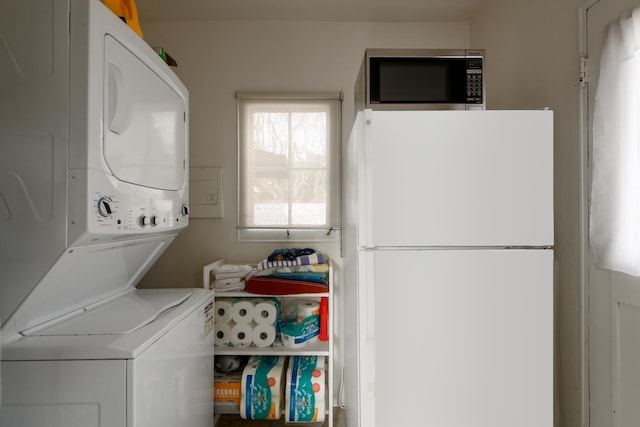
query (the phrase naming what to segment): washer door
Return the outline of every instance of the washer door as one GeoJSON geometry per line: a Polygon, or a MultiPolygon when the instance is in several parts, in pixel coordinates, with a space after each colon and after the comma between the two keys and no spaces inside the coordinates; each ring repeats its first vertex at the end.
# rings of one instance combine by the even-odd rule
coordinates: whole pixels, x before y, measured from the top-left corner
{"type": "Polygon", "coordinates": [[[182,188],[185,178],[186,144],[186,109],[185,100],[139,58],[107,33],[105,40],[104,126],[104,155],[106,163],[115,177],[122,181],[153,188],[176,190],[182,188]]]}
{"type": "Polygon", "coordinates": [[[121,297],[90,310],[83,314],[41,331],[30,333],[26,331],[25,336],[67,336],[90,335],[123,335],[132,333],[154,321],[170,310],[184,303],[194,293],[187,290],[171,290],[161,289],[159,290],[133,291],[121,297]]]}

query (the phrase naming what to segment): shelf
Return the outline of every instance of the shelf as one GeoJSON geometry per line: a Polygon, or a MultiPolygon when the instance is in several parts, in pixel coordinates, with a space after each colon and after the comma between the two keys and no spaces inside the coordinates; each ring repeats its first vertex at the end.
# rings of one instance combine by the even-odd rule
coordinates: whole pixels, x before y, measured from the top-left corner
{"type": "MultiPolygon", "coordinates": [[[[215,291],[215,299],[232,298],[268,298],[291,299],[312,299],[319,300],[324,297],[328,299],[328,331],[329,339],[325,341],[314,341],[301,348],[288,348],[281,343],[280,338],[276,338],[276,342],[270,347],[246,347],[214,346],[214,355],[239,356],[249,356],[253,355],[266,356],[321,356],[326,357],[326,417],[322,427],[333,427],[333,348],[334,307],[333,280],[333,267],[332,262],[328,261],[329,267],[328,278],[329,285],[326,292],[290,294],[257,294],[244,291],[215,291]]],[[[219,260],[203,268],[203,286],[210,290],[211,272],[215,266],[221,264],[225,260],[219,260]]],[[[319,423],[304,423],[304,424],[318,427],[319,423]]],[[[220,419],[220,414],[216,414],[216,419],[220,419]]],[[[273,425],[281,425],[282,421],[273,425]]],[[[252,421],[248,421],[247,425],[251,425],[252,421]]]]}
{"type": "Polygon", "coordinates": [[[275,295],[259,294],[250,293],[245,291],[227,291],[229,292],[221,291],[215,291],[215,298],[253,298],[251,297],[260,298],[273,298],[271,297],[280,298],[312,298],[329,297],[329,292],[315,293],[289,294],[279,294],[275,295]]]}
{"type": "Polygon", "coordinates": [[[308,343],[305,347],[299,348],[291,348],[284,346],[278,342],[272,346],[266,347],[243,347],[221,346],[215,346],[214,351],[216,355],[280,355],[284,356],[286,355],[293,356],[297,355],[310,356],[331,356],[329,341],[316,341],[308,343]]]}

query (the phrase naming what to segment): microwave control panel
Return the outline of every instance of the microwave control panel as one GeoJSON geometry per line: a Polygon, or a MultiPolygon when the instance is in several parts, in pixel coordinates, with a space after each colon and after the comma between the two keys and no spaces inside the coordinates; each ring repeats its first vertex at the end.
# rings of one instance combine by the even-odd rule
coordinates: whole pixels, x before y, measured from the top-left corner
{"type": "Polygon", "coordinates": [[[482,58],[469,58],[467,61],[467,103],[473,104],[474,103],[483,103],[483,65],[482,58]]]}

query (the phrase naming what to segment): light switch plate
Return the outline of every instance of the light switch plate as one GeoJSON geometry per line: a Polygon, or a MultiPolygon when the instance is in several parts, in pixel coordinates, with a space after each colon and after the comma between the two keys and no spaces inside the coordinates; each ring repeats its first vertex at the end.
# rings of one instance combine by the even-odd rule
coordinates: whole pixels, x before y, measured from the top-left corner
{"type": "Polygon", "coordinates": [[[222,182],[223,174],[222,168],[218,167],[190,167],[190,182],[189,197],[190,217],[195,218],[222,218],[223,214],[222,182]]]}

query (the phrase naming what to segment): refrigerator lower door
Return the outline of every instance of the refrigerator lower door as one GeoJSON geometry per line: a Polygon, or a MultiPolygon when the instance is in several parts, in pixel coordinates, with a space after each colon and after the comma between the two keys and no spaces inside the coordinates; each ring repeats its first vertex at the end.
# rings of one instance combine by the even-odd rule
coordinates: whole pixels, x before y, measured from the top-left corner
{"type": "Polygon", "coordinates": [[[551,427],[553,423],[553,364],[553,297],[552,292],[553,250],[406,250],[402,251],[373,251],[367,253],[368,286],[361,286],[362,320],[365,324],[364,345],[365,353],[360,373],[364,376],[361,414],[375,414],[375,422],[368,420],[367,426],[422,425],[449,427],[551,427]]]}

